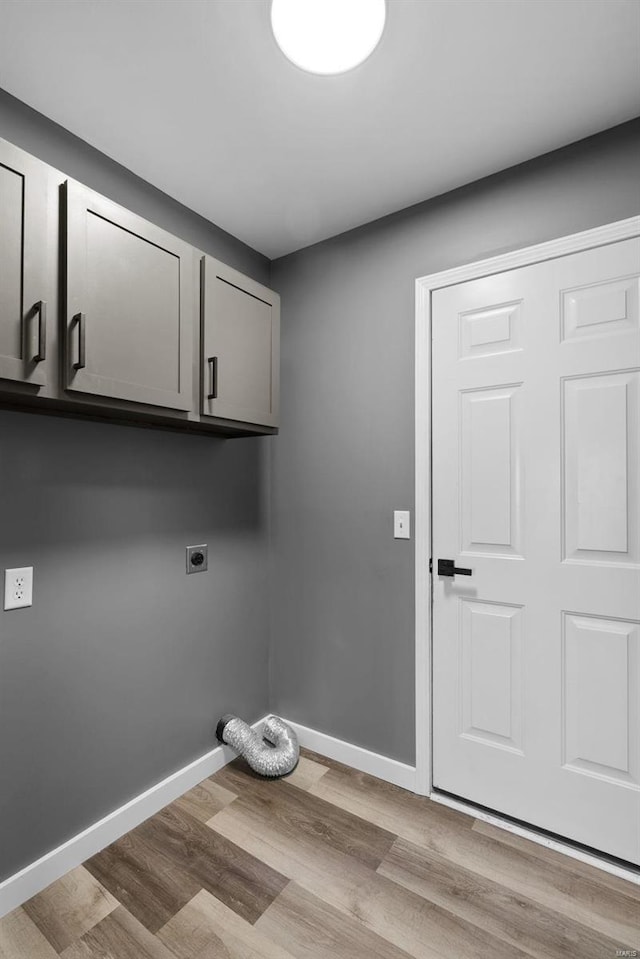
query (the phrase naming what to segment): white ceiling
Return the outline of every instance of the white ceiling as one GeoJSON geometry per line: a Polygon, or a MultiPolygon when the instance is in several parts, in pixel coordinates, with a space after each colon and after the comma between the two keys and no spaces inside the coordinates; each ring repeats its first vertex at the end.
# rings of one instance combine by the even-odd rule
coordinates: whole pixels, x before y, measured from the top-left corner
{"type": "Polygon", "coordinates": [[[284,58],[271,37],[268,0],[0,0],[0,86],[228,231],[273,258],[640,115],[640,3],[636,0],[389,0],[387,25],[380,46],[362,66],[342,76],[320,77],[303,73],[284,58]]]}

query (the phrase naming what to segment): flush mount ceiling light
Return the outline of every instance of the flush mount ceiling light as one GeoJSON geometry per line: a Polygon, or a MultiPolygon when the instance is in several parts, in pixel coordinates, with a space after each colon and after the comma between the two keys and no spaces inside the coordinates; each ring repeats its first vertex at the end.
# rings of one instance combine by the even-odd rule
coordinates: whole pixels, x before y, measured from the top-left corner
{"type": "Polygon", "coordinates": [[[282,51],[288,59],[303,70],[317,74],[327,75],[343,73],[362,63],[373,51],[381,38],[386,18],[386,0],[272,0],[271,20],[274,37],[282,51]]]}

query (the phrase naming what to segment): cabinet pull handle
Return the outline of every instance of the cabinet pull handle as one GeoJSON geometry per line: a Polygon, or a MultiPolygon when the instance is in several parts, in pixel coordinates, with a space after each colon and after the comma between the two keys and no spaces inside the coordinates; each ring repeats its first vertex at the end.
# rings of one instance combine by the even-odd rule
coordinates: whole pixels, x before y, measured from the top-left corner
{"type": "Polygon", "coordinates": [[[43,362],[46,358],[46,334],[47,312],[47,305],[46,301],[40,300],[36,305],[36,310],[38,314],[38,348],[34,358],[34,362],[43,362]]]}
{"type": "Polygon", "coordinates": [[[78,327],[78,361],[73,364],[73,368],[76,370],[80,370],[86,367],[86,332],[85,328],[86,316],[84,313],[79,313],[74,316],[74,319],[77,323],[78,327]]]}
{"type": "Polygon", "coordinates": [[[210,385],[209,392],[207,397],[209,400],[217,398],[217,385],[218,376],[217,378],[218,356],[212,356],[207,359],[209,367],[210,385]]]}

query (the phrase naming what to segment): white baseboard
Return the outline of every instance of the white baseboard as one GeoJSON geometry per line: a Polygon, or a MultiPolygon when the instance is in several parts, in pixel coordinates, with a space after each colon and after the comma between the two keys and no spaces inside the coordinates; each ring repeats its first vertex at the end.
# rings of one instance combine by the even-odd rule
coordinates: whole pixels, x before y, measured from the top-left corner
{"type": "MultiPolygon", "coordinates": [[[[164,779],[6,880],[0,883],[0,918],[137,826],[206,778],[212,775],[236,757],[236,753],[229,747],[221,745],[164,779]]],[[[335,760],[409,790],[414,789],[416,772],[415,768],[290,721],[297,734],[301,745],[335,760]]],[[[267,716],[252,725],[254,729],[260,729],[267,716]]]]}
{"type": "Polygon", "coordinates": [[[411,791],[415,791],[416,779],[416,768],[333,737],[285,718],[285,720],[297,734],[300,745],[313,751],[358,770],[411,791]]]}
{"type": "MultiPolygon", "coordinates": [[[[230,747],[221,745],[164,779],[17,873],[0,883],[0,918],[100,851],[233,760],[237,755],[230,747]]],[[[254,729],[261,728],[267,716],[252,725],[254,729]]]]}
{"type": "MultiPolygon", "coordinates": [[[[221,745],[161,781],[0,884],[0,918],[94,855],[236,758],[236,753],[229,747],[221,745]]],[[[411,791],[416,791],[416,768],[289,720],[285,720],[295,731],[302,746],[336,761],[411,791]]],[[[431,799],[503,828],[640,885],[638,874],[571,846],[508,822],[465,803],[432,792],[431,799]]],[[[267,716],[252,725],[255,730],[261,728],[267,716]]]]}
{"type": "Polygon", "coordinates": [[[431,800],[536,843],[575,859],[640,886],[640,873],[631,869],[627,869],[609,860],[598,855],[589,853],[573,845],[569,841],[564,842],[545,835],[533,829],[529,829],[496,815],[491,814],[467,802],[432,791],[430,796],[431,800]]]}

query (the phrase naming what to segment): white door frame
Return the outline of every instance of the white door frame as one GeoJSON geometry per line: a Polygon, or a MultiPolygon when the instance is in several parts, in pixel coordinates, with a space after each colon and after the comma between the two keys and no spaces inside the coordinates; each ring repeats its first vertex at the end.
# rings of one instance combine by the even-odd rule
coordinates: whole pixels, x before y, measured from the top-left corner
{"type": "Polygon", "coordinates": [[[616,242],[640,235],[640,215],[589,230],[419,278],[415,282],[415,592],[415,651],[416,793],[430,796],[432,788],[432,701],[431,694],[432,672],[432,578],[428,567],[432,554],[431,519],[431,293],[437,289],[616,242]]]}

